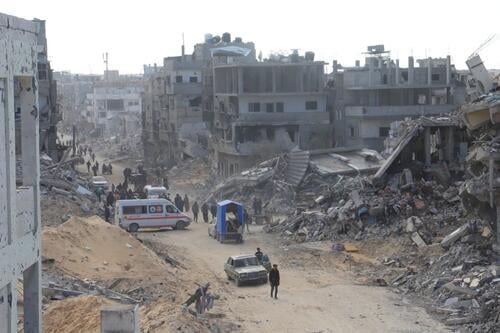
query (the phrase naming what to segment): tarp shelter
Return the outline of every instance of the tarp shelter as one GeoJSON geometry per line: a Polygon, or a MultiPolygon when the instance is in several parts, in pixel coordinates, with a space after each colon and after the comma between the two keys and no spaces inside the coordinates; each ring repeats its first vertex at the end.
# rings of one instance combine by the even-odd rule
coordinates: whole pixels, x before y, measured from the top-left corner
{"type": "Polygon", "coordinates": [[[244,223],[244,212],[243,205],[237,202],[229,200],[225,200],[217,203],[217,216],[216,220],[217,220],[216,230],[218,234],[224,235],[228,233],[228,225],[226,215],[229,212],[234,212],[237,217],[238,222],[241,227],[244,223]]]}

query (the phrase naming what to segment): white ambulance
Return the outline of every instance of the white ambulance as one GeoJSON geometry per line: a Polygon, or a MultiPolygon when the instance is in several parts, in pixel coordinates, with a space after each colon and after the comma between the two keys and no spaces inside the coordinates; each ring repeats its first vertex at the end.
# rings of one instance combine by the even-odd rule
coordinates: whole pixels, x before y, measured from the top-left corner
{"type": "Polygon", "coordinates": [[[191,222],[191,218],[179,211],[175,205],[166,199],[156,198],[158,199],[117,200],[115,211],[115,223],[130,232],[136,232],[141,228],[158,228],[169,227],[175,230],[186,228],[191,222]]]}

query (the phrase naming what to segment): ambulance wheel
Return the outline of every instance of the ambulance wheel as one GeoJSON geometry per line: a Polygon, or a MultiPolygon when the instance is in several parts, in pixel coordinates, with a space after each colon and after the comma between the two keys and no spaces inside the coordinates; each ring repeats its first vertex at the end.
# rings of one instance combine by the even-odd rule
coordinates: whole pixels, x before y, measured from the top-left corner
{"type": "Polygon", "coordinates": [[[137,232],[139,228],[138,224],[134,223],[132,224],[130,224],[128,230],[130,232],[137,232]]]}
{"type": "Polygon", "coordinates": [[[184,230],[186,226],[186,223],[184,221],[180,221],[176,223],[174,230],[184,230]]]}

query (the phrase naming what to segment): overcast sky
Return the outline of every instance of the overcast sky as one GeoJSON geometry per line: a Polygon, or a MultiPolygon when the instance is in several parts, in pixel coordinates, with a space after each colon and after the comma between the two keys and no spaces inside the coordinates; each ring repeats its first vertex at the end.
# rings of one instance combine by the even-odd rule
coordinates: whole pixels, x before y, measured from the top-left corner
{"type": "MultiPolygon", "coordinates": [[[[117,69],[124,73],[141,73],[143,64],[161,63],[164,56],[180,55],[183,32],[185,36],[186,51],[190,53],[195,43],[202,42],[205,33],[219,35],[227,31],[234,37],[242,37],[244,41],[254,41],[257,51],[262,51],[264,56],[277,51],[288,52],[296,47],[302,53],[310,50],[316,52],[316,59],[331,63],[334,58],[344,65],[353,65],[356,59],[362,59],[367,45],[384,44],[394,58],[400,58],[402,66],[406,64],[408,55],[440,57],[449,54],[458,68],[466,68],[465,60],[489,35],[498,32],[498,16],[500,12],[500,0],[420,0],[416,1],[398,0],[337,0],[279,1],[271,0],[233,1],[221,0],[214,1],[108,0],[1,0],[0,12],[28,19],[39,18],[47,21],[49,55],[54,70],[69,70],[76,73],[101,73],[104,68],[102,54],[108,51],[110,69],[117,69]]],[[[500,37],[479,53],[489,69],[500,68],[500,37]]]]}

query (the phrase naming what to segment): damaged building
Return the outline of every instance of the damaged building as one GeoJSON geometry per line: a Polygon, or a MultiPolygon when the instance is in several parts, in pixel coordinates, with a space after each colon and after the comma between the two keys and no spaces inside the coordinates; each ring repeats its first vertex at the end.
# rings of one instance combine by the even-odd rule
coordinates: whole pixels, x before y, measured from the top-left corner
{"type": "Polygon", "coordinates": [[[242,57],[229,53],[214,54],[213,75],[214,93],[212,123],[211,127],[212,135],[211,147],[219,175],[228,176],[250,167],[259,161],[296,148],[307,150],[330,147],[331,128],[326,103],[324,63],[320,61],[314,61],[314,53],[308,51],[303,57],[295,52],[288,56],[275,56],[260,62],[254,58],[242,57]]]}
{"type": "Polygon", "coordinates": [[[0,133],[2,140],[0,147],[0,220],[0,332],[18,332],[20,328],[25,332],[42,332],[41,317],[41,252],[40,247],[41,231],[40,214],[39,163],[40,131],[45,120],[43,113],[44,108],[39,106],[38,101],[40,97],[38,79],[40,72],[36,62],[39,62],[40,39],[44,37],[44,25],[37,21],[29,21],[0,13],[0,114],[0,133]],[[19,295],[23,295],[22,306],[18,306],[19,295]],[[16,176],[16,161],[21,172],[16,176]]]}
{"type": "Polygon", "coordinates": [[[48,51],[46,33],[46,25],[44,20],[34,19],[33,21],[39,26],[39,32],[37,41],[38,49],[38,76],[40,124],[40,143],[41,151],[46,153],[53,158],[57,160],[59,155],[57,149],[57,125],[62,119],[62,115],[59,109],[59,104],[57,98],[57,83],[54,79],[50,62],[48,59],[48,51]]]}
{"type": "Polygon", "coordinates": [[[331,85],[335,95],[334,107],[335,141],[337,146],[361,146],[379,150],[383,150],[385,138],[389,137],[390,125],[393,121],[424,116],[436,116],[449,114],[465,101],[465,85],[456,74],[456,69],[451,63],[450,55],[444,58],[428,58],[416,60],[417,67],[413,56],[408,57],[408,68],[400,67],[399,59],[391,59],[389,51],[385,50],[384,44],[367,47],[365,63],[362,67],[357,60],[355,67],[345,67],[334,61],[331,85]]]}
{"type": "Polygon", "coordinates": [[[144,76],[145,80],[145,91],[143,95],[143,137],[145,162],[150,165],[170,167],[178,163],[185,158],[204,157],[208,155],[208,142],[210,121],[208,121],[213,103],[213,70],[212,65],[213,51],[223,47],[244,47],[250,49],[250,53],[255,59],[255,49],[252,42],[243,42],[241,38],[237,37],[232,40],[230,33],[224,33],[222,37],[206,34],[204,42],[195,44],[193,54],[186,54],[183,45],[181,55],[164,58],[163,67],[156,66],[145,66],[144,76]]]}
{"type": "Polygon", "coordinates": [[[117,136],[140,133],[142,126],[142,119],[141,115],[142,109],[141,103],[142,103],[141,95],[143,90],[143,85],[142,78],[133,76],[120,75],[117,71],[106,71],[104,75],[104,80],[95,83],[91,93],[87,94],[86,101],[86,121],[93,125],[95,135],[106,137],[117,136]]]}

